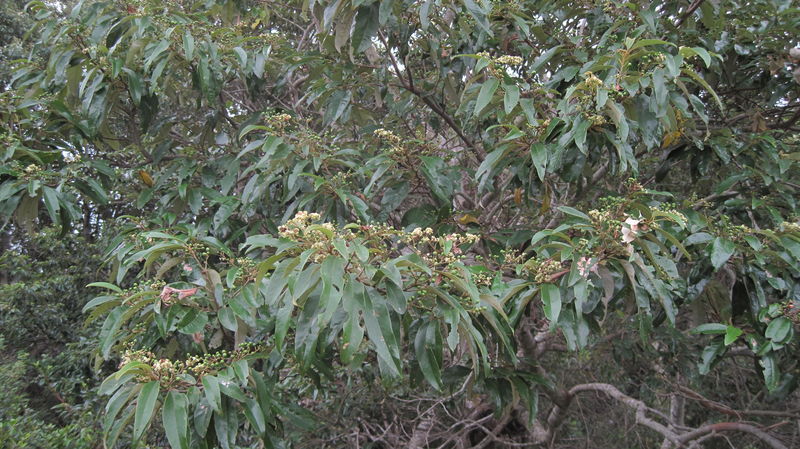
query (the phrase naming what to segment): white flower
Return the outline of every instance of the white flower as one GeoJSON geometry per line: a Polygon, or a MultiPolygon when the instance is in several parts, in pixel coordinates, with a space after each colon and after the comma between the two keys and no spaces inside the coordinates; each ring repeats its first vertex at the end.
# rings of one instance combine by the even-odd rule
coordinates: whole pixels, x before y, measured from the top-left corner
{"type": "Polygon", "coordinates": [[[640,228],[639,224],[642,220],[631,219],[633,218],[629,218],[624,221],[630,227],[623,226],[621,227],[622,239],[622,243],[628,244],[632,242],[636,237],[640,228]]]}
{"type": "Polygon", "coordinates": [[[70,163],[78,162],[81,160],[81,156],[79,154],[75,154],[70,152],[65,152],[64,151],[63,156],[65,162],[70,163]]]}
{"type": "Polygon", "coordinates": [[[598,274],[598,267],[597,263],[593,263],[592,259],[586,257],[582,257],[577,261],[577,266],[579,273],[582,277],[587,278],[590,272],[595,272],[593,273],[598,274]]]}

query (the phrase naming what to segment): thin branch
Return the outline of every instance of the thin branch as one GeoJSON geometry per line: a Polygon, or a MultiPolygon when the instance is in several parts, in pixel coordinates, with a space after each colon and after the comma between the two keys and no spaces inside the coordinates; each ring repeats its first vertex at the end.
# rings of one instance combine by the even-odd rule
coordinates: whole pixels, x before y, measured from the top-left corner
{"type": "Polygon", "coordinates": [[[443,107],[424,94],[415,87],[411,75],[410,70],[406,70],[406,74],[407,80],[404,80],[398,63],[383,33],[379,30],[378,35],[390,59],[392,65],[400,83],[400,87],[412,93],[425,103],[433,112],[440,116],[459,137],[465,145],[475,151],[480,162],[485,158],[485,152],[477,147],[472,140],[467,137],[459,125],[455,121],[443,108],[443,107]]]}

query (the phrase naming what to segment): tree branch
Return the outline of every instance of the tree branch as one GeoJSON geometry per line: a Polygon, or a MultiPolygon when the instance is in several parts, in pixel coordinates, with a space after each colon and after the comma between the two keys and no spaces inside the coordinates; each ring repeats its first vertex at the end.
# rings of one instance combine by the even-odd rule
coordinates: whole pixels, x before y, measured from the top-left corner
{"type": "Polygon", "coordinates": [[[609,384],[595,383],[583,384],[572,387],[569,391],[570,400],[579,393],[583,392],[592,391],[601,392],[613,398],[631,408],[635,410],[636,422],[645,426],[657,432],[673,443],[681,447],[685,446],[684,442],[680,439],[679,435],[660,423],[648,417],[647,413],[655,414],[668,421],[664,415],[656,410],[646,406],[642,401],[632,398],[624,394],[615,387],[609,384]]]}
{"type": "Polygon", "coordinates": [[[574,386],[560,397],[551,411],[547,422],[548,426],[547,433],[551,438],[555,435],[555,431],[566,415],[566,409],[578,393],[593,391],[602,393],[622,403],[635,411],[636,422],[657,432],[666,438],[672,445],[666,443],[661,447],[697,447],[698,440],[708,438],[712,435],[724,432],[739,432],[748,433],[758,438],[773,449],[788,449],[788,447],[779,440],[758,427],[749,424],[736,422],[724,422],[711,424],[689,430],[671,421],[670,418],[657,410],[647,406],[644,402],[626,395],[610,384],[598,383],[588,383],[574,386]],[[649,417],[648,414],[657,416],[673,428],[687,430],[680,433],[649,417]]]}
{"type": "Polygon", "coordinates": [[[449,114],[442,107],[416,88],[411,77],[410,70],[406,70],[406,74],[407,80],[404,80],[398,63],[391,51],[391,48],[380,30],[378,35],[390,59],[392,65],[402,88],[412,93],[425,103],[433,112],[440,116],[457,135],[464,144],[475,152],[480,162],[485,158],[485,151],[476,147],[473,141],[466,136],[461,128],[449,114]]]}
{"type": "Polygon", "coordinates": [[[685,13],[681,16],[675,24],[676,28],[681,26],[683,22],[695,12],[702,4],[704,0],[694,0],[692,4],[688,8],[685,13]]]}
{"type": "Polygon", "coordinates": [[[749,424],[733,422],[720,422],[701,427],[697,429],[684,434],[680,436],[681,442],[689,442],[710,434],[715,434],[728,431],[735,431],[747,433],[755,436],[767,444],[774,449],[789,449],[781,441],[758,428],[749,424]]]}

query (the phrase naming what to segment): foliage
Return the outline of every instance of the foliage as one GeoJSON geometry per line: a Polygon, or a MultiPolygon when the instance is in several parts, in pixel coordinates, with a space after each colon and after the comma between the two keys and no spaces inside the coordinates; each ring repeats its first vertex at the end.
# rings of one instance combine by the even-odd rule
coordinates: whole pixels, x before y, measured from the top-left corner
{"type": "Polygon", "coordinates": [[[0,316],[3,337],[16,347],[32,348],[36,346],[51,345],[59,346],[76,340],[81,333],[81,326],[75,324],[83,321],[81,310],[90,292],[85,286],[102,274],[100,249],[81,237],[58,238],[57,231],[43,230],[35,235],[26,235],[20,232],[14,234],[14,247],[10,248],[0,256],[0,268],[7,277],[7,283],[0,284],[0,316]],[[76,259],[77,253],[83,256],[76,259]]]}
{"type": "MultiPolygon", "coordinates": [[[[0,448],[45,448],[50,447],[93,448],[98,440],[97,429],[91,419],[91,414],[81,413],[69,413],[70,422],[65,425],[59,425],[46,421],[46,412],[34,409],[26,391],[29,386],[30,359],[26,353],[17,353],[16,359],[9,360],[4,356],[0,366],[0,379],[4,387],[0,398],[0,448]]],[[[4,353],[7,348],[5,342],[0,339],[0,349],[4,353]]]]}
{"type": "Polygon", "coordinates": [[[20,232],[14,232],[13,246],[0,255],[0,270],[5,278],[0,287],[0,332],[4,391],[0,403],[3,426],[0,432],[0,447],[59,447],[94,448],[99,440],[99,426],[95,417],[103,405],[94,392],[99,384],[91,362],[96,349],[92,336],[96,334],[96,326],[84,327],[81,310],[89,293],[86,284],[102,274],[99,248],[79,236],[59,237],[54,230],[42,230],[35,235],[26,235],[20,232]]]}
{"type": "MultiPolygon", "coordinates": [[[[480,394],[498,418],[498,432],[517,422],[526,443],[543,444],[555,439],[571,400],[582,392],[595,391],[633,407],[617,387],[565,383],[569,367],[542,362],[552,348],[603,353],[607,336],[638,329],[637,347],[614,346],[628,358],[664,345],[680,349],[683,362],[670,375],[700,379],[742,349],[758,363],[759,382],[770,394],[785,398],[795,390],[800,264],[800,227],[797,209],[799,92],[796,37],[800,13],[789,1],[654,3],[414,0],[281,2],[140,0],[127,2],[80,1],[65,15],[34,1],[39,47],[47,56],[21,65],[1,99],[5,149],[0,158],[0,215],[27,231],[45,224],[107,236],[111,277],[89,285],[102,292],[83,307],[90,320],[102,320],[97,365],[108,359],[120,364],[98,390],[108,396],[103,435],[109,448],[122,439],[139,445],[161,430],[173,448],[253,445],[281,447],[313,427],[313,407],[300,399],[329,395],[341,381],[367,386],[376,378],[386,392],[423,391],[434,409],[457,395],[480,394]]],[[[424,415],[410,430],[411,437],[384,445],[415,447],[434,424],[424,415]]],[[[676,445],[695,433],[659,426],[637,416],[637,421],[676,445]]],[[[479,443],[467,426],[457,435],[477,446],[503,441],[485,427],[479,443]]],[[[666,365],[662,358],[641,356],[649,371],[666,365]]],[[[437,445],[457,444],[442,435],[437,445]]]]}

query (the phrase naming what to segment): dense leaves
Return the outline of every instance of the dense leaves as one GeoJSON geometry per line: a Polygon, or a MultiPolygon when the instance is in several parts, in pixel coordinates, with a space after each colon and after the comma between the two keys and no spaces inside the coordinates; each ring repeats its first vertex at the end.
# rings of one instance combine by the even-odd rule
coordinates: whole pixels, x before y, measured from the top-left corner
{"type": "MultiPolygon", "coordinates": [[[[642,347],[681,343],[686,376],[709,374],[731,349],[747,351],[758,362],[761,386],[784,397],[795,389],[800,263],[800,231],[796,200],[798,186],[799,60],[792,34],[800,25],[800,12],[786,1],[662,3],[410,0],[281,2],[140,0],[127,2],[82,1],[62,13],[39,1],[29,4],[42,57],[21,60],[0,100],[4,147],[0,156],[0,216],[13,226],[35,232],[44,225],[106,236],[111,277],[90,284],[99,294],[82,307],[91,322],[101,322],[96,367],[107,359],[121,362],[99,389],[109,397],[103,425],[106,444],[144,444],[149,435],[163,435],[172,447],[282,446],[299,429],[312,429],[311,408],[297,403],[312,390],[323,396],[344,379],[379,379],[387,392],[410,388],[442,395],[479,390],[497,415],[523,414],[530,442],[541,444],[553,438],[572,395],[540,359],[554,337],[569,350],[600,348],[607,335],[635,326],[642,347]],[[550,421],[537,409],[540,394],[553,403],[550,421]]],[[[438,445],[456,444],[441,435],[438,445]]]]}

